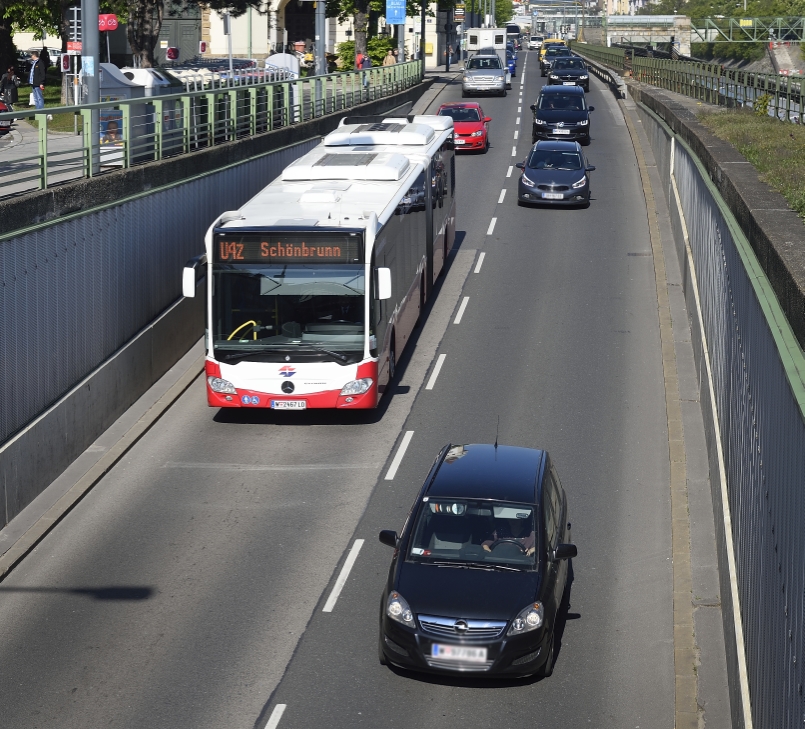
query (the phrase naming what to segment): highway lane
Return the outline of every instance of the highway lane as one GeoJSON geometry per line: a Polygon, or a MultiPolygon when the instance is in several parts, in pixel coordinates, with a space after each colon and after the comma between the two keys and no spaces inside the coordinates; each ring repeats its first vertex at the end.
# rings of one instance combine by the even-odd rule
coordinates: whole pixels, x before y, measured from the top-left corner
{"type": "MultiPolygon", "coordinates": [[[[163,726],[180,727],[263,727],[277,703],[289,706],[279,726],[485,726],[560,717],[564,726],[671,726],[673,695],[667,449],[652,264],[649,249],[645,210],[629,138],[609,94],[596,84],[590,98],[597,106],[590,158],[595,165],[592,208],[565,212],[517,208],[515,174],[505,175],[530,146],[530,104],[541,82],[531,53],[522,104],[518,80],[507,98],[484,99],[484,110],[493,117],[490,153],[458,159],[460,246],[415,349],[406,352],[398,390],[375,415],[347,420],[318,413],[282,419],[268,412],[234,416],[207,410],[199,382],[0,587],[0,686],[0,715],[9,727],[163,726]],[[379,667],[376,657],[377,601],[391,554],[375,541],[378,528],[399,528],[428,465],[444,441],[492,441],[498,414],[501,442],[549,447],[570,495],[575,538],[580,547],[570,611],[554,678],[538,683],[486,684],[414,677],[379,667]],[[366,539],[332,613],[320,612],[354,538],[366,539]],[[384,479],[395,444],[405,430],[415,431],[393,481],[384,479]],[[431,391],[418,388],[438,353],[446,356],[431,391]],[[462,299],[469,296],[459,325],[453,323],[462,299]],[[486,254],[477,273],[477,249],[486,254]]],[[[460,97],[455,87],[439,100],[460,97]]]]}
{"type": "MultiPolygon", "coordinates": [[[[482,196],[498,201],[501,188],[507,191],[489,219],[496,218],[493,234],[483,237],[481,270],[469,276],[461,297],[468,299],[459,323],[450,325],[438,350],[442,365],[432,389],[421,391],[403,429],[414,433],[393,481],[381,480],[353,537],[366,540],[333,611],[315,615],[263,719],[281,714],[279,729],[310,727],[446,727],[531,726],[668,728],[674,726],[668,452],[654,278],[643,197],[630,141],[609,91],[595,83],[589,99],[596,106],[593,144],[586,150],[597,169],[593,176],[594,201],[588,210],[525,209],[516,205],[516,176],[501,175],[497,159],[511,155],[501,123],[496,125],[493,158],[475,157],[460,160],[465,179],[484,180],[482,196]],[[496,681],[416,675],[380,666],[376,657],[379,600],[392,553],[376,541],[380,528],[400,529],[414,497],[439,447],[447,442],[492,442],[499,418],[501,443],[550,449],[568,494],[574,540],[578,545],[569,610],[560,622],[561,644],[553,677],[546,680],[496,681]]],[[[531,53],[522,108],[533,102],[541,82],[531,53]]],[[[530,115],[522,112],[516,159],[523,159],[530,142],[530,115]]]]}

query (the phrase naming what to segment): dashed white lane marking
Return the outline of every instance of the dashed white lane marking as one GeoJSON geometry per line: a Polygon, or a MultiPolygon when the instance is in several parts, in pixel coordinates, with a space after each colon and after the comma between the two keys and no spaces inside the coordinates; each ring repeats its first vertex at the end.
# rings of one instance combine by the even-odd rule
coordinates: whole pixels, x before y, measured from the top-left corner
{"type": "Polygon", "coordinates": [[[278,726],[281,718],[287,707],[287,704],[277,704],[274,708],[272,712],[264,729],[276,729],[278,726]]]}
{"type": "Polygon", "coordinates": [[[507,178],[511,177],[513,169],[513,167],[509,165],[506,176],[507,178]]]}
{"type": "MultiPolygon", "coordinates": [[[[518,116],[516,119],[516,124],[519,125],[521,121],[521,117],[518,116]]],[[[520,111],[518,107],[518,114],[519,112],[520,111]]]]}
{"type": "Polygon", "coordinates": [[[414,431],[406,431],[403,437],[397,452],[394,457],[384,480],[393,480],[410,442],[413,435],[414,431]]]}
{"type": "Polygon", "coordinates": [[[447,354],[440,354],[438,358],[432,374],[426,386],[425,390],[432,390],[435,384],[447,354]]]}
{"type": "Polygon", "coordinates": [[[518,139],[519,133],[520,132],[516,130],[514,133],[514,138],[515,140],[518,139]]]}
{"type": "Polygon", "coordinates": [[[454,321],[454,324],[460,324],[462,318],[468,303],[469,296],[465,296],[459,308],[458,312],[454,321]]]}
{"type": "Polygon", "coordinates": [[[480,272],[485,256],[485,252],[481,252],[478,259],[474,272],[476,274],[480,272]]]}
{"type": "Polygon", "coordinates": [[[513,146],[512,151],[512,155],[510,156],[516,156],[517,154],[516,146],[513,146]]]}
{"type": "Polygon", "coordinates": [[[499,197],[498,204],[502,203],[505,197],[506,191],[505,189],[502,189],[499,197]]]}
{"type": "Polygon", "coordinates": [[[323,608],[323,612],[332,612],[337,600],[340,595],[357,558],[359,552],[364,543],[364,539],[356,539],[350,552],[338,577],[331,593],[323,608]]]}
{"type": "Polygon", "coordinates": [[[495,227],[497,218],[493,217],[490,222],[490,224],[487,231],[487,235],[492,235],[495,227]]]}
{"type": "MultiPolygon", "coordinates": [[[[521,113],[521,107],[518,107],[517,112],[517,113],[521,113]]],[[[519,122],[519,117],[518,119],[518,124],[519,122]]]]}

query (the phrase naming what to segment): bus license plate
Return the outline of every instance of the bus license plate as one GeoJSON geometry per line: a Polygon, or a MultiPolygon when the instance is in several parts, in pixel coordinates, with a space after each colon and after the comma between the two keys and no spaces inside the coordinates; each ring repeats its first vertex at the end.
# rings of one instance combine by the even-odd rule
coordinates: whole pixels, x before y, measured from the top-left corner
{"type": "Polygon", "coordinates": [[[467,662],[485,662],[487,659],[487,648],[437,644],[432,644],[432,657],[447,660],[451,660],[467,662]]]}
{"type": "Polygon", "coordinates": [[[281,401],[273,400],[271,402],[271,407],[274,409],[292,409],[297,410],[306,409],[306,401],[295,401],[285,400],[281,401]]]}
{"type": "Polygon", "coordinates": [[[560,193],[554,193],[542,192],[542,199],[561,200],[565,197],[560,193]]]}

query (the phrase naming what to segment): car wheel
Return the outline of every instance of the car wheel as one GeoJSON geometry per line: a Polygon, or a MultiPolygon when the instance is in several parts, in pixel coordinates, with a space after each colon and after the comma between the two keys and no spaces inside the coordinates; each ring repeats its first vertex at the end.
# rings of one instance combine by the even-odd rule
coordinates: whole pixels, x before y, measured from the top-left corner
{"type": "Polygon", "coordinates": [[[378,656],[379,662],[381,666],[387,666],[388,662],[385,656],[383,648],[383,634],[381,629],[379,636],[378,649],[378,656]]]}
{"type": "Polygon", "coordinates": [[[507,96],[507,91],[505,88],[501,93],[502,98],[507,96]]]}
{"type": "Polygon", "coordinates": [[[532,144],[534,144],[537,142],[538,138],[536,134],[532,132],[532,144]]]}
{"type": "Polygon", "coordinates": [[[486,142],[483,148],[482,149],[482,153],[485,154],[488,152],[490,147],[489,139],[487,136],[486,142]]]}
{"type": "Polygon", "coordinates": [[[462,90],[462,98],[467,98],[468,95],[466,91],[462,90]]]}
{"type": "Polygon", "coordinates": [[[547,678],[551,676],[553,672],[554,660],[554,636],[552,633],[550,637],[548,658],[545,663],[535,674],[540,678],[547,678]]]}

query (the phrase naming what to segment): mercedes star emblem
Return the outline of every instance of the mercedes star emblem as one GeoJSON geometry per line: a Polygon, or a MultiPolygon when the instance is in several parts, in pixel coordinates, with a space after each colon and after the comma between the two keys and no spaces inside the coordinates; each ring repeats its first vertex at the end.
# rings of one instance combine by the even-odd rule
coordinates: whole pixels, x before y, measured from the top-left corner
{"type": "Polygon", "coordinates": [[[293,382],[289,381],[284,381],[281,386],[282,391],[286,394],[290,394],[293,393],[295,388],[293,382]]]}

